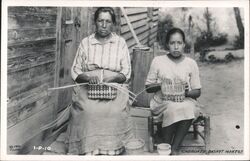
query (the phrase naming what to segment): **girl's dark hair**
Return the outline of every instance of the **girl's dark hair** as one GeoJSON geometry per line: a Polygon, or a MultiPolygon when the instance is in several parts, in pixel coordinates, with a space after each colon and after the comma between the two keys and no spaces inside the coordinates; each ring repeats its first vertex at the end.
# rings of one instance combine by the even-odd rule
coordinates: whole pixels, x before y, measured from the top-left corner
{"type": "Polygon", "coordinates": [[[116,23],[116,21],[114,9],[110,7],[99,7],[96,11],[94,15],[94,21],[96,22],[98,17],[101,12],[107,12],[111,15],[112,21],[115,25],[116,23]]]}
{"type": "Polygon", "coordinates": [[[180,33],[182,36],[183,42],[185,42],[185,35],[183,31],[184,30],[182,30],[179,28],[174,28],[170,29],[167,33],[166,38],[166,44],[168,44],[171,36],[172,35],[176,33],[180,33]]]}

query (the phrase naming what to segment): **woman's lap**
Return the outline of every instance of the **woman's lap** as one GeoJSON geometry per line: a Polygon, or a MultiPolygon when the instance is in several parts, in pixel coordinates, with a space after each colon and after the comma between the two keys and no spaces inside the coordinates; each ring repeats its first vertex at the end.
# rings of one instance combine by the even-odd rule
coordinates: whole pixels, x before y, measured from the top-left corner
{"type": "Polygon", "coordinates": [[[122,148],[123,142],[133,137],[132,126],[132,121],[129,116],[129,108],[127,105],[127,101],[128,97],[124,93],[118,92],[117,98],[111,101],[107,101],[101,100],[102,101],[94,100],[88,100],[86,90],[83,86],[73,97],[74,103],[72,104],[77,104],[81,108],[79,111],[79,107],[72,108],[71,113],[71,119],[68,128],[68,133],[69,153],[85,153],[92,152],[95,150],[116,150],[122,148]]]}

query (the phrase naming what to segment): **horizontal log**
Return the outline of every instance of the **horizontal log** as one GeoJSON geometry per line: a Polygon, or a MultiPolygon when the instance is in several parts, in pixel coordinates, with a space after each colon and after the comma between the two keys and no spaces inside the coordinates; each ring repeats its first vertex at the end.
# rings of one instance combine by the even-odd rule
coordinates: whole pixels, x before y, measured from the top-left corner
{"type": "Polygon", "coordinates": [[[148,37],[145,37],[145,38],[141,40],[141,43],[146,46],[147,46],[148,41],[148,37]]]}
{"type": "Polygon", "coordinates": [[[147,8],[145,7],[126,7],[125,10],[127,15],[129,16],[130,15],[142,13],[147,13],[147,8]]]}
{"type": "Polygon", "coordinates": [[[44,78],[38,79],[37,79],[30,81],[27,85],[27,82],[25,85],[25,83],[14,85],[16,86],[9,87],[8,92],[8,97],[13,97],[20,94],[24,92],[26,92],[34,88],[36,88],[42,85],[47,83],[48,82],[53,82],[54,78],[55,77],[51,77],[54,75],[49,75],[44,78]]]}
{"type": "Polygon", "coordinates": [[[150,39],[155,38],[157,36],[157,32],[158,32],[157,28],[152,30],[151,31],[149,38],[150,39]]]}
{"type": "MultiPolygon", "coordinates": [[[[138,45],[136,43],[132,44],[129,48],[129,51],[131,59],[132,61],[133,59],[133,49],[138,45]]],[[[140,43],[143,45],[147,46],[148,41],[148,37],[144,37],[146,38],[140,40],[140,43]]]]}
{"type": "MultiPolygon", "coordinates": [[[[143,32],[147,32],[149,28],[146,24],[145,26],[142,26],[136,29],[135,30],[136,35],[137,35],[143,32]]],[[[131,32],[128,32],[122,35],[122,36],[125,40],[129,40],[129,39],[133,38],[133,36],[131,32]]]]}
{"type": "Polygon", "coordinates": [[[31,45],[35,43],[42,43],[48,41],[53,41],[54,40],[55,42],[56,38],[57,37],[47,37],[49,38],[44,38],[38,39],[34,41],[31,40],[22,42],[16,42],[8,43],[8,47],[14,47],[23,46],[27,46],[31,45]]]}
{"type": "Polygon", "coordinates": [[[42,53],[39,55],[31,55],[31,54],[20,57],[9,59],[8,60],[7,67],[8,65],[8,72],[15,70],[21,70],[29,68],[31,68],[35,65],[36,65],[47,62],[55,61],[55,51],[51,52],[42,53]]]}
{"type": "Polygon", "coordinates": [[[57,15],[38,14],[37,14],[12,14],[8,15],[8,29],[12,29],[27,28],[41,28],[56,27],[56,21],[57,15]]]}
{"type": "Polygon", "coordinates": [[[47,60],[49,61],[45,61],[38,63],[34,63],[24,66],[20,67],[10,66],[8,64],[8,73],[17,72],[30,69],[31,68],[32,68],[43,65],[53,63],[55,63],[55,60],[47,60]]]}
{"type": "Polygon", "coordinates": [[[38,40],[45,39],[53,37],[56,37],[56,28],[54,27],[50,28],[41,28],[23,29],[9,29],[8,32],[8,43],[10,44],[19,43],[23,43],[27,41],[34,41],[38,40]]]}
{"type": "MultiPolygon", "coordinates": [[[[11,151],[10,146],[14,146],[16,145],[21,147],[22,149],[24,144],[35,136],[42,133],[43,131],[40,130],[41,127],[47,124],[53,120],[53,114],[52,116],[54,109],[54,104],[51,104],[37,113],[26,119],[22,121],[14,126],[10,127],[7,131],[7,154],[19,153],[17,152],[19,151],[11,151]]],[[[36,144],[38,143],[37,141],[36,144]]]]}
{"type": "MultiPolygon", "coordinates": [[[[144,19],[147,19],[147,13],[140,13],[140,14],[128,16],[129,19],[131,23],[137,21],[144,19]]],[[[127,23],[124,17],[121,17],[121,25],[127,24],[127,23]]]]}
{"type": "Polygon", "coordinates": [[[12,82],[16,83],[23,82],[28,82],[30,79],[35,78],[36,78],[43,75],[47,75],[53,72],[54,74],[55,68],[55,63],[49,63],[51,64],[46,64],[39,66],[33,67],[35,68],[30,68],[30,69],[17,72],[9,73],[7,77],[8,81],[8,86],[12,86],[13,85],[12,82]]]}
{"type": "Polygon", "coordinates": [[[18,111],[12,112],[14,113],[9,113],[7,117],[7,127],[9,128],[15,125],[37,113],[43,109],[47,107],[49,106],[47,105],[54,103],[51,101],[54,101],[51,96],[48,96],[46,95],[42,97],[40,96],[39,100],[32,101],[32,102],[27,104],[23,106],[20,106],[18,111]]]}
{"type": "Polygon", "coordinates": [[[53,72],[46,73],[40,76],[36,77],[30,78],[30,80],[24,81],[18,81],[14,79],[11,80],[7,79],[9,80],[8,87],[8,97],[12,97],[17,95],[21,93],[29,90],[33,88],[35,88],[43,84],[48,82],[53,81],[54,77],[54,72],[52,71],[53,72]]]}
{"type": "Polygon", "coordinates": [[[19,106],[17,105],[20,105],[20,107],[25,106],[25,105],[37,100],[41,97],[45,96],[46,95],[50,95],[54,93],[49,93],[47,89],[51,87],[53,87],[53,82],[48,82],[36,88],[34,88],[26,92],[24,92],[19,95],[13,96],[14,97],[9,97],[9,100],[7,106],[8,107],[7,111],[8,113],[12,113],[19,110],[19,106]]]}
{"type": "MultiPolygon", "coordinates": [[[[146,25],[146,19],[141,19],[143,20],[136,21],[132,23],[132,25],[133,29],[137,29],[138,28],[146,25]]],[[[123,24],[125,25],[121,26],[121,35],[122,35],[127,32],[130,32],[130,30],[127,24],[123,24]]]]}
{"type": "MultiPolygon", "coordinates": [[[[143,31],[145,32],[139,33],[138,32],[137,36],[140,42],[146,38],[147,40],[148,36],[148,32],[147,31],[143,31]]],[[[128,46],[129,47],[130,47],[134,44],[136,43],[134,39],[130,39],[126,41],[128,46]]]]}
{"type": "Polygon", "coordinates": [[[13,58],[25,55],[26,54],[40,54],[42,52],[48,52],[55,51],[56,49],[56,39],[50,39],[46,41],[36,41],[32,43],[23,43],[23,45],[18,45],[8,46],[8,58],[13,58]]]}
{"type": "Polygon", "coordinates": [[[157,16],[153,16],[152,19],[153,22],[158,21],[159,17],[157,16]]]}
{"type": "Polygon", "coordinates": [[[159,11],[160,10],[156,9],[154,10],[153,11],[153,16],[158,16],[159,12],[159,11]]]}
{"type": "Polygon", "coordinates": [[[8,9],[8,13],[9,15],[22,14],[38,14],[36,15],[42,14],[53,15],[57,15],[57,7],[26,7],[22,6],[14,7],[9,6],[8,9]]]}
{"type": "Polygon", "coordinates": [[[158,41],[157,40],[156,38],[149,40],[149,45],[150,47],[153,46],[154,43],[158,41]]]}

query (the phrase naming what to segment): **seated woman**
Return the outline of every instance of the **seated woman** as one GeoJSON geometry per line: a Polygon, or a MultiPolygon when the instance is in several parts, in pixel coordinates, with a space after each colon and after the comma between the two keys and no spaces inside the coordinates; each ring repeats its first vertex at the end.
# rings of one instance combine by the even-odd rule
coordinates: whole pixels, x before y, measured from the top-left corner
{"type": "MultiPolygon", "coordinates": [[[[71,116],[67,131],[68,137],[65,143],[68,143],[68,154],[92,154],[117,155],[122,153],[124,149],[124,144],[128,139],[133,138],[132,123],[129,117],[128,94],[126,90],[118,91],[115,99],[94,99],[88,98],[88,90],[87,85],[74,88],[73,98],[73,105],[71,111],[71,116]]],[[[114,83],[121,88],[126,89],[128,85],[124,84],[130,77],[131,71],[130,57],[127,45],[124,39],[113,32],[112,29],[116,22],[114,10],[109,7],[102,7],[97,9],[94,15],[94,19],[96,27],[96,32],[85,38],[81,41],[74,60],[71,73],[73,80],[77,83],[82,83],[86,82],[90,84],[97,84],[101,82],[110,83],[114,83]]]]}
{"type": "Polygon", "coordinates": [[[185,45],[185,34],[181,29],[177,28],[173,28],[167,33],[166,38],[166,46],[170,51],[165,55],[155,57],[152,62],[146,81],[147,92],[151,93],[155,93],[153,98],[150,102],[150,107],[155,115],[161,115],[163,120],[162,125],[162,129],[163,141],[171,145],[172,156],[176,154],[183,139],[191,125],[192,121],[195,117],[195,114],[198,109],[196,109],[196,103],[195,99],[199,97],[201,93],[201,87],[198,67],[196,62],[192,59],[187,57],[183,54],[185,45]],[[169,89],[175,85],[175,92],[180,94],[183,90],[183,95],[167,95],[174,91],[173,89],[169,89]],[[181,85],[179,88],[177,84],[181,85]]]}

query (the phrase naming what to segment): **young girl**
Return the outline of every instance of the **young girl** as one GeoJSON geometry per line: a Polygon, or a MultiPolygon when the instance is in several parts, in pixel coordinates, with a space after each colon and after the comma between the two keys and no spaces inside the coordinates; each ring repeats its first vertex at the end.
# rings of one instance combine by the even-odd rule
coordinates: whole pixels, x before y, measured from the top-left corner
{"type": "Polygon", "coordinates": [[[147,92],[152,93],[156,93],[150,103],[150,107],[155,115],[162,115],[163,122],[162,127],[163,138],[164,142],[170,144],[171,146],[172,155],[175,155],[178,151],[178,149],[187,132],[191,125],[192,121],[195,117],[196,108],[195,103],[195,99],[199,97],[201,93],[201,87],[198,68],[197,64],[194,60],[183,55],[185,44],[185,34],[181,29],[177,28],[173,28],[167,33],[166,40],[166,46],[169,50],[169,53],[165,55],[155,57],[152,62],[146,81],[147,92]],[[185,93],[183,90],[183,94],[184,100],[173,98],[173,99],[166,95],[165,89],[167,84],[174,84],[179,83],[185,84],[186,88],[185,93]]]}

